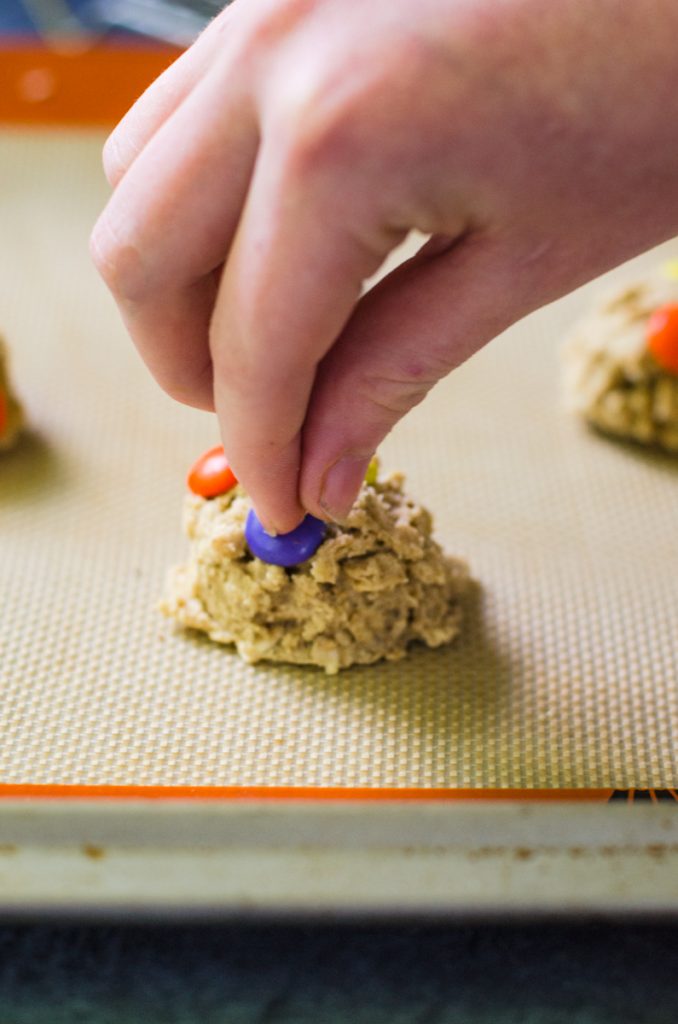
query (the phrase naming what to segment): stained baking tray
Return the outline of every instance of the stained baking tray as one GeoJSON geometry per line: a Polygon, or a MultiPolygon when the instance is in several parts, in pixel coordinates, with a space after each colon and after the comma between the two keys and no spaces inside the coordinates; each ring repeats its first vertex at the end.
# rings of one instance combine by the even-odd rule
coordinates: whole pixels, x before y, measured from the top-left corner
{"type": "MultiPolygon", "coordinates": [[[[103,913],[447,913],[670,912],[678,907],[677,641],[678,460],[598,437],[561,412],[557,352],[563,333],[601,285],[593,284],[517,325],[440,385],[382,446],[383,465],[406,471],[409,490],[435,512],[437,536],[450,552],[468,559],[477,582],[466,604],[464,633],[456,645],[435,651],[416,650],[406,662],[351,670],[331,678],[308,668],[244,665],[232,651],[175,631],[155,610],[167,567],[186,554],[179,523],[186,467],[218,437],[213,417],[181,407],[160,393],[143,368],[87,258],[87,233],[107,195],[99,158],[103,136],[93,131],[51,133],[6,130],[0,137],[0,329],[12,346],[14,379],[32,426],[19,447],[0,461],[0,907],[12,914],[52,911],[103,913]]],[[[672,243],[636,262],[643,269],[677,253],[672,243]]]]}

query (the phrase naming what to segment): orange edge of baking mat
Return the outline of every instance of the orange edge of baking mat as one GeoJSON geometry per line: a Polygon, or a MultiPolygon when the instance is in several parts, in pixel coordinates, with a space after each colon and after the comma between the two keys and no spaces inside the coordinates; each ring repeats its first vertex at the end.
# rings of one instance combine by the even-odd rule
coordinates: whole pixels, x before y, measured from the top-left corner
{"type": "Polygon", "coordinates": [[[180,49],[163,46],[100,43],[86,46],[76,40],[60,44],[58,50],[21,40],[11,43],[4,39],[0,44],[0,124],[20,126],[92,126],[109,127],[117,123],[133,103],[148,86],[180,53],[180,49]]]}
{"type": "Polygon", "coordinates": [[[245,800],[296,801],[365,801],[369,802],[400,801],[424,802],[437,801],[516,801],[607,802],[613,793],[613,789],[478,789],[343,787],[209,786],[133,786],[21,784],[0,784],[0,800],[7,799],[91,800],[212,801],[228,802],[245,800]]]}

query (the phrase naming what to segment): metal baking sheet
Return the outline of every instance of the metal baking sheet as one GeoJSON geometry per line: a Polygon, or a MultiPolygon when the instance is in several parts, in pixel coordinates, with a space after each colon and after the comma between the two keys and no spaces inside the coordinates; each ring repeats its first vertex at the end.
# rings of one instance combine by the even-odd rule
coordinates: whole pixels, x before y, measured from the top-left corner
{"type": "MultiPolygon", "coordinates": [[[[218,435],[213,417],[178,406],[158,390],[137,357],[87,257],[87,234],[108,193],[100,168],[101,133],[6,131],[0,135],[0,329],[12,348],[15,385],[25,403],[31,427],[18,449],[0,459],[0,689],[0,796],[3,786],[132,787],[311,787],[322,801],[323,787],[420,790],[519,791],[673,789],[678,781],[675,735],[678,722],[676,531],[678,460],[597,436],[561,411],[557,353],[563,335],[602,284],[592,284],[512,328],[443,383],[387,440],[381,453],[385,468],[405,470],[409,490],[434,512],[438,538],[447,550],[468,559],[477,584],[467,602],[464,632],[458,644],[437,651],[415,650],[405,662],[351,670],[331,678],[313,669],[245,664],[231,651],[173,629],[155,609],[167,568],[186,554],[179,521],[186,468],[218,435]]],[[[676,242],[635,261],[644,270],[678,252],[676,242]]],[[[629,265],[610,277],[632,276],[637,268],[629,265]]],[[[451,801],[444,813],[455,815],[461,803],[451,801]]]]}

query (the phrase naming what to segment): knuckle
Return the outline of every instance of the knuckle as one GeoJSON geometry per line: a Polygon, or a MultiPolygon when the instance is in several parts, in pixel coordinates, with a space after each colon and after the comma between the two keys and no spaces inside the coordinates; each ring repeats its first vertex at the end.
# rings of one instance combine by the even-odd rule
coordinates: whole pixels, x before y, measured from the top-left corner
{"type": "Polygon", "coordinates": [[[173,400],[185,405],[192,406],[193,393],[191,387],[187,385],[185,381],[181,381],[172,379],[160,379],[158,382],[163,391],[173,400]]]}
{"type": "Polygon", "coordinates": [[[144,275],[142,271],[142,262],[137,249],[132,244],[121,241],[112,228],[108,217],[104,215],[95,226],[90,237],[90,252],[92,260],[97,270],[109,289],[117,299],[137,301],[145,295],[144,275]]]}
{"type": "Polygon", "coordinates": [[[423,400],[436,382],[447,373],[449,368],[447,364],[433,367],[427,359],[426,365],[414,356],[398,367],[393,367],[385,372],[382,368],[379,372],[364,375],[360,384],[360,392],[366,401],[377,411],[377,415],[391,421],[404,415],[423,400]]]}
{"type": "Polygon", "coordinates": [[[211,360],[208,359],[202,366],[198,365],[163,366],[162,370],[156,370],[155,377],[162,390],[172,399],[182,404],[192,407],[205,410],[213,410],[212,388],[213,370],[211,360]]]}
{"type": "Polygon", "coordinates": [[[379,416],[390,422],[403,416],[423,400],[429,389],[428,387],[411,383],[407,385],[397,382],[381,378],[377,380],[369,380],[364,382],[362,391],[370,405],[376,410],[379,416]]]}
{"type": "Polygon", "coordinates": [[[335,82],[328,77],[318,76],[306,84],[291,100],[287,118],[290,130],[291,160],[296,170],[305,171],[322,167],[326,163],[335,166],[351,155],[355,156],[356,112],[352,109],[352,105],[335,82]]]}
{"type": "Polygon", "coordinates": [[[250,46],[256,48],[277,42],[281,36],[285,36],[312,10],[315,5],[315,0],[259,0],[258,5],[252,5],[242,10],[246,20],[246,36],[250,46]]]}
{"type": "Polygon", "coordinates": [[[228,40],[229,49],[236,62],[246,68],[262,59],[267,59],[280,43],[294,28],[313,5],[314,0],[260,0],[255,4],[229,5],[223,14],[223,20],[217,29],[224,37],[224,41],[228,40]],[[231,14],[233,19],[226,20],[231,14]]]}
{"type": "Polygon", "coordinates": [[[107,285],[113,290],[113,283],[115,274],[116,256],[110,235],[100,218],[90,235],[89,246],[90,255],[95,267],[107,285]]]}
{"type": "Polygon", "coordinates": [[[109,136],[104,145],[102,155],[102,163],[105,176],[111,188],[115,188],[122,178],[127,168],[127,162],[123,157],[121,150],[118,131],[117,130],[109,136]]]}

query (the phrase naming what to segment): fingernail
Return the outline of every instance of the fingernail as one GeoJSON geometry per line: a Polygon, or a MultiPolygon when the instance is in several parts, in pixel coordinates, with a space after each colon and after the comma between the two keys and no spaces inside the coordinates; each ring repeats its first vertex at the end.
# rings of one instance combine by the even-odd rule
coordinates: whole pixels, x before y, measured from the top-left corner
{"type": "Polygon", "coordinates": [[[304,517],[303,511],[298,515],[290,517],[277,523],[266,517],[262,516],[255,510],[258,518],[266,534],[272,537],[283,536],[291,532],[299,526],[304,517]]]}
{"type": "Polygon", "coordinates": [[[351,509],[369,466],[370,458],[354,456],[345,456],[331,466],[325,475],[319,502],[322,509],[333,519],[339,521],[345,520],[351,509]]]}

